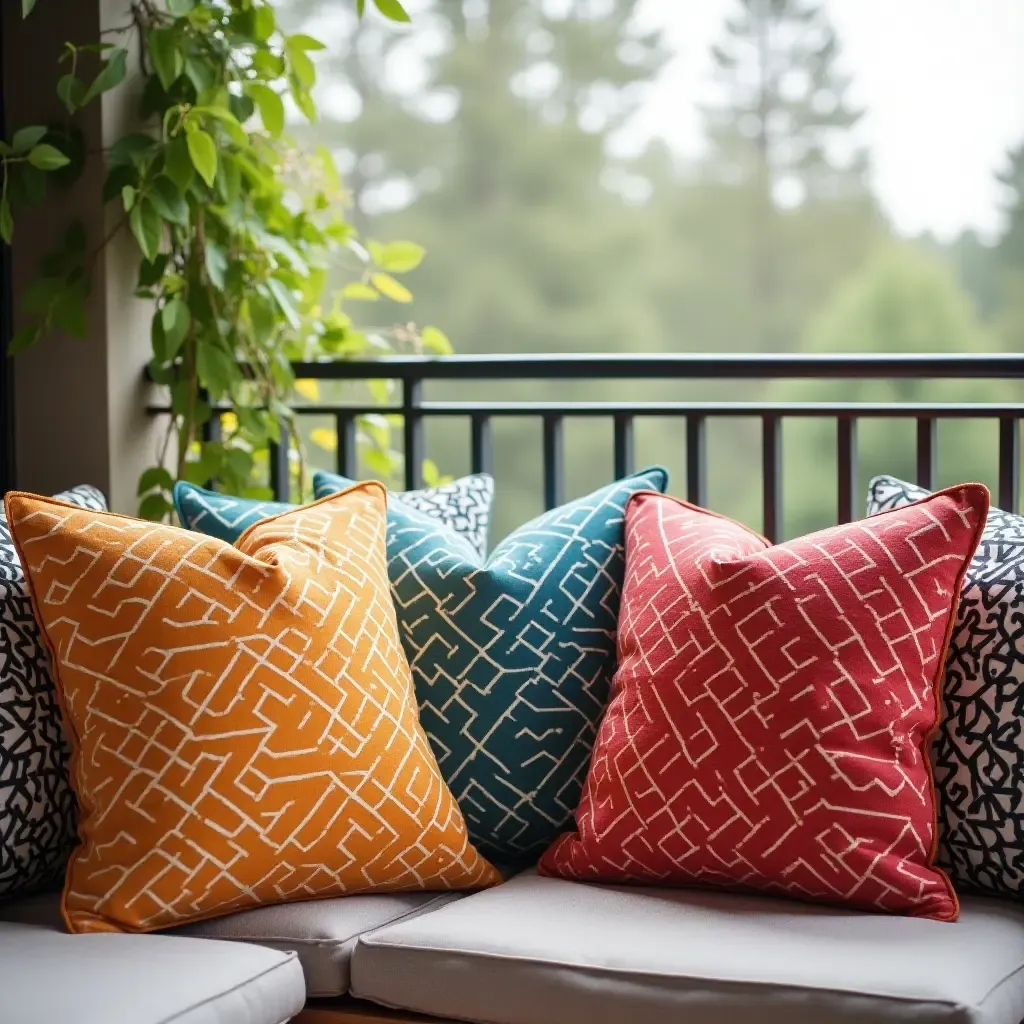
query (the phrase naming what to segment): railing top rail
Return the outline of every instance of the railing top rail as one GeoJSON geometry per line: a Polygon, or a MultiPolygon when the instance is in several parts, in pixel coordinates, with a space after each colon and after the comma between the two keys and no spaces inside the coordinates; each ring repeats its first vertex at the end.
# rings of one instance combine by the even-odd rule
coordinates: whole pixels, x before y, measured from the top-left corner
{"type": "Polygon", "coordinates": [[[562,354],[542,353],[507,355],[396,356],[370,360],[326,360],[293,364],[298,378],[321,379],[477,380],[530,379],[719,379],[723,380],[804,378],[811,379],[857,378],[861,379],[928,378],[992,379],[1024,378],[1024,355],[1018,354],[728,354],[562,354]]]}

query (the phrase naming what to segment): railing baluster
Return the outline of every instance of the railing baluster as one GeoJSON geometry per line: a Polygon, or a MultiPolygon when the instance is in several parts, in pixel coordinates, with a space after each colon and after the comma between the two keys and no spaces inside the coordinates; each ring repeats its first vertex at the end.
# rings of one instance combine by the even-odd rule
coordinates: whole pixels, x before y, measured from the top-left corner
{"type": "Polygon", "coordinates": [[[634,421],[632,416],[626,415],[615,415],[614,420],[614,479],[621,479],[634,473],[634,421]]]}
{"type": "Polygon", "coordinates": [[[404,464],[405,488],[410,491],[419,488],[422,483],[422,465],[424,457],[424,439],[422,415],[417,411],[422,402],[423,383],[421,379],[408,377],[403,382],[404,449],[405,453],[404,464]]]}
{"type": "Polygon", "coordinates": [[[686,429],[686,454],[687,498],[693,504],[704,507],[707,503],[706,468],[706,421],[703,415],[692,414],[687,416],[686,429]]]}
{"type": "Polygon", "coordinates": [[[1020,441],[1019,420],[1015,417],[1002,417],[999,422],[999,473],[998,504],[1004,511],[1017,513],[1020,487],[1020,441]]]}
{"type": "Polygon", "coordinates": [[[933,489],[937,473],[937,421],[931,417],[919,417],[917,421],[916,460],[916,482],[919,486],[929,490],[933,489]]]}
{"type": "Polygon", "coordinates": [[[336,433],[337,439],[336,462],[337,473],[345,477],[356,479],[358,470],[357,435],[355,418],[352,414],[338,413],[336,417],[336,433]]]}
{"type": "Polygon", "coordinates": [[[838,498],[838,522],[842,524],[853,521],[857,487],[857,421],[853,416],[839,417],[837,426],[838,498]]]}
{"type": "Polygon", "coordinates": [[[271,442],[269,448],[269,455],[270,485],[275,500],[286,502],[290,500],[291,492],[291,479],[289,458],[290,454],[290,446],[288,430],[284,422],[279,422],[280,437],[279,442],[271,442]]]}
{"type": "Polygon", "coordinates": [[[564,442],[563,417],[555,415],[546,415],[543,421],[543,456],[545,509],[550,510],[564,503],[564,442]]]}
{"type": "Polygon", "coordinates": [[[471,417],[471,465],[473,473],[493,473],[492,427],[490,417],[482,414],[476,414],[471,417]]]}
{"type": "Polygon", "coordinates": [[[762,420],[762,468],[763,490],[763,535],[774,544],[780,539],[782,527],[782,462],[781,455],[782,433],[782,421],[780,416],[764,416],[762,420]]]}

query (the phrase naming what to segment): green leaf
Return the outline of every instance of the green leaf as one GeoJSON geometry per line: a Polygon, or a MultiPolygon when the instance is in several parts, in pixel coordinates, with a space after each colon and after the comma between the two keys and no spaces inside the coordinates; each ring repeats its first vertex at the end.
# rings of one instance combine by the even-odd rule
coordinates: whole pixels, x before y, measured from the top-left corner
{"type": "Polygon", "coordinates": [[[163,328],[165,344],[164,353],[166,362],[174,358],[187,336],[191,323],[191,314],[185,301],[179,298],[173,298],[164,305],[161,311],[161,323],[163,328]]]}
{"type": "Polygon", "coordinates": [[[152,261],[157,257],[163,234],[163,221],[153,204],[147,197],[143,197],[132,209],[129,216],[129,226],[147,260],[152,261]]]}
{"type": "Polygon", "coordinates": [[[21,296],[22,309],[28,314],[41,317],[47,316],[52,305],[65,284],[62,279],[54,276],[41,276],[31,281],[21,296]]]}
{"type": "Polygon", "coordinates": [[[253,33],[253,38],[258,42],[266,42],[272,35],[276,26],[276,21],[273,9],[268,5],[264,5],[256,9],[253,33]]]}
{"type": "Polygon", "coordinates": [[[216,80],[216,68],[207,60],[190,55],[185,58],[185,72],[189,80],[195,88],[197,95],[203,93],[212,88],[216,80]]]}
{"type": "Polygon", "coordinates": [[[288,36],[286,40],[286,45],[290,50],[313,51],[323,50],[326,48],[324,43],[306,34],[297,34],[288,36]]]}
{"type": "Polygon", "coordinates": [[[388,274],[380,273],[371,274],[371,282],[381,294],[399,303],[410,303],[413,298],[412,293],[403,285],[388,274]]]}
{"type": "Polygon", "coordinates": [[[252,83],[245,90],[255,103],[259,111],[262,122],[267,131],[274,137],[279,137],[284,128],[285,120],[285,111],[283,102],[280,95],[267,85],[259,83],[252,83]]]}
{"type": "Polygon", "coordinates": [[[185,136],[178,136],[170,141],[165,149],[164,166],[164,172],[183,194],[187,191],[194,177],[194,168],[185,136]]]}
{"type": "Polygon", "coordinates": [[[157,211],[164,220],[183,227],[187,227],[189,223],[189,209],[187,201],[170,178],[162,174],[153,181],[151,190],[147,194],[157,211]]]}
{"type": "Polygon", "coordinates": [[[188,153],[193,166],[208,186],[212,187],[216,178],[218,160],[216,146],[211,136],[201,129],[186,134],[188,153]]]}
{"type": "Polygon", "coordinates": [[[73,337],[84,338],[88,331],[85,303],[88,292],[87,282],[83,278],[63,290],[53,304],[53,319],[56,326],[73,337]]]}
{"type": "Polygon", "coordinates": [[[317,118],[317,112],[316,107],[311,95],[308,91],[293,91],[293,98],[299,109],[310,122],[315,122],[317,118]]]}
{"type": "Polygon", "coordinates": [[[425,252],[424,247],[409,241],[396,241],[381,245],[374,243],[369,244],[370,251],[375,263],[384,270],[394,273],[402,273],[410,271],[418,267],[424,258],[425,252]]]}
{"type": "Polygon", "coordinates": [[[241,173],[237,160],[229,153],[225,153],[221,159],[218,168],[216,183],[218,191],[223,198],[225,203],[230,204],[234,203],[239,197],[241,185],[241,173]]]}
{"type": "Polygon", "coordinates": [[[119,47],[108,51],[107,61],[90,86],[81,102],[80,107],[86,105],[97,96],[119,85],[124,79],[126,73],[127,51],[123,48],[119,47]]]}
{"type": "Polygon", "coordinates": [[[197,347],[196,355],[199,378],[213,398],[217,398],[230,391],[232,384],[241,379],[241,372],[235,360],[218,343],[207,340],[201,342],[197,347]]]}
{"type": "Polygon", "coordinates": [[[44,171],[54,171],[66,166],[70,163],[68,157],[54,146],[44,143],[35,146],[28,154],[27,160],[32,166],[44,171]]]}
{"type": "Polygon", "coordinates": [[[168,470],[162,466],[153,466],[145,470],[140,476],[136,494],[140,496],[149,491],[157,489],[169,491],[174,487],[174,479],[168,470]]]}
{"type": "Polygon", "coordinates": [[[276,278],[269,278],[268,285],[270,291],[289,324],[295,331],[299,328],[301,323],[288,291],[284,284],[276,278]]]}
{"type": "Polygon", "coordinates": [[[280,78],[285,72],[286,66],[283,58],[269,50],[263,49],[255,52],[252,56],[252,69],[263,78],[270,80],[280,78]]]}
{"type": "Polygon", "coordinates": [[[123,206],[126,212],[130,212],[135,203],[136,197],[136,189],[130,185],[125,185],[122,189],[121,193],[123,206]]]}
{"type": "Polygon", "coordinates": [[[362,301],[376,301],[380,298],[380,294],[373,288],[362,282],[351,282],[343,287],[341,291],[341,296],[346,299],[362,301]]]}
{"type": "Polygon", "coordinates": [[[38,144],[46,134],[48,130],[46,126],[26,126],[14,133],[11,145],[14,153],[18,155],[26,153],[38,144]]]}
{"type": "Polygon", "coordinates": [[[424,347],[430,351],[440,355],[448,355],[452,354],[454,350],[450,341],[444,333],[438,328],[431,326],[425,326],[422,331],[421,337],[424,347]]]}
{"type": "Polygon", "coordinates": [[[12,356],[24,351],[33,346],[38,340],[41,332],[39,326],[27,326],[16,332],[9,341],[7,352],[12,356]]]}
{"type": "Polygon", "coordinates": [[[23,18],[27,17],[31,13],[35,6],[37,0],[22,0],[22,14],[23,18]]]}
{"type": "Polygon", "coordinates": [[[357,14],[360,18],[364,15],[365,11],[365,4],[366,0],[357,0],[356,6],[357,8],[357,14]]]}
{"type": "Polygon", "coordinates": [[[184,70],[184,61],[179,45],[179,33],[172,28],[157,27],[150,30],[147,37],[149,57],[164,89],[168,91],[184,70]]]}
{"type": "Polygon", "coordinates": [[[236,144],[243,147],[248,145],[249,141],[247,134],[233,114],[227,108],[206,105],[193,107],[191,115],[210,117],[220,122],[226,132],[236,144]]]}
{"type": "Polygon", "coordinates": [[[182,17],[186,16],[192,11],[196,4],[196,0],[167,0],[167,4],[169,12],[176,17],[182,17]]]}
{"type": "Polygon", "coordinates": [[[126,165],[136,169],[147,162],[150,155],[157,143],[151,136],[136,132],[121,137],[110,149],[107,156],[108,164],[112,167],[126,165]]]}
{"type": "Polygon", "coordinates": [[[410,19],[399,0],[373,0],[379,12],[389,19],[398,22],[409,22],[410,19]]]}
{"type": "Polygon", "coordinates": [[[138,509],[138,518],[156,522],[163,520],[171,510],[171,506],[162,493],[150,493],[140,503],[138,509]]]}
{"type": "Polygon", "coordinates": [[[10,201],[5,193],[0,199],[0,238],[9,245],[12,240],[14,227],[10,201]]]}
{"type": "Polygon", "coordinates": [[[311,89],[316,82],[316,71],[315,66],[304,50],[288,48],[288,53],[291,69],[296,78],[305,90],[311,89]]]}
{"type": "Polygon", "coordinates": [[[73,113],[81,104],[86,92],[85,84],[73,74],[66,74],[59,78],[56,88],[57,93],[69,114],[73,113]]]}
{"type": "Polygon", "coordinates": [[[205,249],[205,263],[207,274],[212,284],[219,290],[223,290],[225,286],[225,277],[228,266],[227,258],[222,249],[214,243],[207,241],[205,249]]]}

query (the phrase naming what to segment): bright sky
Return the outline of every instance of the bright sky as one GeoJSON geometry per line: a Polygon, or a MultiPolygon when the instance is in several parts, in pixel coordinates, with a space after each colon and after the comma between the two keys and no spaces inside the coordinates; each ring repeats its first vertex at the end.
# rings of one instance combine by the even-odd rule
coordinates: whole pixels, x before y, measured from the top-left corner
{"type": "MultiPolygon", "coordinates": [[[[859,129],[873,156],[876,191],[899,229],[907,234],[929,229],[946,239],[969,225],[989,235],[999,229],[1000,188],[994,178],[1008,149],[1024,141],[1024,0],[825,0],[844,47],[844,68],[854,76],[853,101],[868,109],[859,129]]],[[[697,103],[707,96],[711,65],[708,51],[736,0],[647,0],[647,17],[665,27],[674,55],[640,122],[645,134],[663,135],[685,152],[699,152],[701,141],[697,103]]]]}

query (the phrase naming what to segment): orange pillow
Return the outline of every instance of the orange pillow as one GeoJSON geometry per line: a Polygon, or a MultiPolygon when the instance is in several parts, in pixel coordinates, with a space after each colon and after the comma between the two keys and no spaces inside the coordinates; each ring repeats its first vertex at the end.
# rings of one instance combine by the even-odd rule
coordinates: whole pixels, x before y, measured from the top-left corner
{"type": "Polygon", "coordinates": [[[469,842],[463,817],[445,784],[419,722],[409,667],[401,647],[388,580],[385,550],[386,491],[379,483],[366,484],[252,526],[233,546],[210,537],[17,492],[5,496],[8,519],[28,580],[37,619],[53,658],[57,686],[72,741],[72,779],[81,807],[80,844],[69,863],[63,898],[63,914],[72,932],[153,930],[262,904],[363,892],[485,887],[500,878],[469,842]]]}

